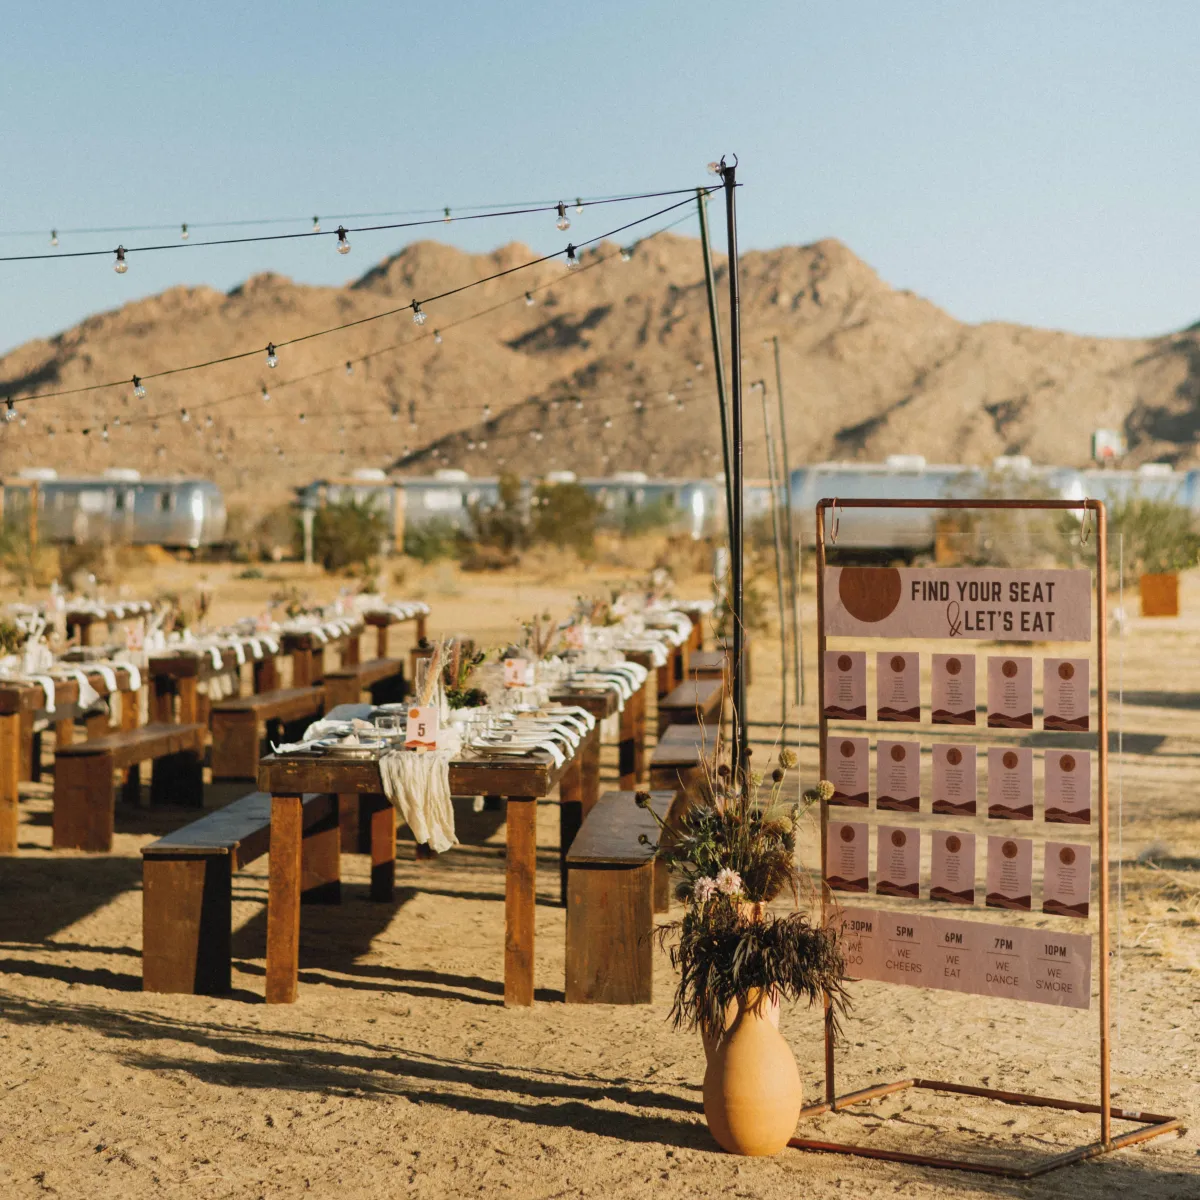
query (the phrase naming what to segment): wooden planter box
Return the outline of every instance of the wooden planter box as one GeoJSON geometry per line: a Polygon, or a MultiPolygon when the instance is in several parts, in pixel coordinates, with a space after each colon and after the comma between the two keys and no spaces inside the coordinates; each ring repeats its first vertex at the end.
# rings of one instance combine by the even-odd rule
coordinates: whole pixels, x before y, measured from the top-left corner
{"type": "Polygon", "coordinates": [[[1177,573],[1145,574],[1138,579],[1142,617],[1173,617],[1179,615],[1179,585],[1177,573]]]}

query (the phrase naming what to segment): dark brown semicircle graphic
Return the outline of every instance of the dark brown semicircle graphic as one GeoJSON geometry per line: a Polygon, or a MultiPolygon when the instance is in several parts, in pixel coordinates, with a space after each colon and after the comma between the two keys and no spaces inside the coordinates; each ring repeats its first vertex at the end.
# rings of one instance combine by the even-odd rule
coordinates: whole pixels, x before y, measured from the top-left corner
{"type": "Polygon", "coordinates": [[[864,623],[876,623],[883,620],[895,610],[901,598],[902,583],[899,571],[894,568],[876,568],[846,567],[841,569],[838,588],[840,601],[851,616],[864,623]]]}

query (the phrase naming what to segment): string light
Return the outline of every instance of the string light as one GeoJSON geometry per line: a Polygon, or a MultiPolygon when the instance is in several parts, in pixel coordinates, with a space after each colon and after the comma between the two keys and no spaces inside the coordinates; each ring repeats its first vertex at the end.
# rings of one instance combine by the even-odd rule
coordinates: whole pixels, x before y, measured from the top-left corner
{"type": "Polygon", "coordinates": [[[536,302],[534,297],[530,291],[526,291],[524,295],[525,306],[530,307],[534,306],[536,302]]]}
{"type": "Polygon", "coordinates": [[[603,423],[603,427],[606,429],[611,429],[613,425],[612,417],[606,417],[603,423]]]}
{"type": "Polygon", "coordinates": [[[132,377],[133,393],[135,397],[140,398],[146,396],[146,389],[139,376],[135,375],[132,377]]]}
{"type": "Polygon", "coordinates": [[[126,262],[126,252],[124,246],[118,246],[115,253],[114,271],[119,274],[123,274],[127,272],[128,266],[126,262]]]}
{"type": "Polygon", "coordinates": [[[620,258],[622,262],[628,263],[632,259],[633,251],[631,247],[623,247],[620,251],[620,258]]]}
{"type": "Polygon", "coordinates": [[[188,224],[186,222],[181,224],[181,240],[186,241],[188,240],[189,236],[188,224]]]}
{"type": "Polygon", "coordinates": [[[190,414],[186,408],[182,408],[180,411],[180,419],[182,423],[186,423],[190,422],[190,414]]]}
{"type": "Polygon", "coordinates": [[[446,206],[443,210],[443,223],[450,223],[452,220],[450,207],[446,206]]]}
{"type": "Polygon", "coordinates": [[[576,397],[575,402],[575,409],[580,412],[583,408],[583,401],[581,397],[576,397]]]}
{"type": "Polygon", "coordinates": [[[59,244],[59,240],[57,230],[52,229],[49,244],[53,247],[57,247],[59,244]]]}
{"type": "Polygon", "coordinates": [[[722,176],[724,169],[724,159],[720,161],[712,161],[707,164],[707,170],[709,174],[716,176],[722,176]]]}
{"type": "Polygon", "coordinates": [[[425,323],[427,318],[421,307],[420,302],[414,298],[411,304],[413,311],[413,324],[420,326],[425,323]]]}
{"type": "Polygon", "coordinates": [[[266,363],[269,368],[275,368],[278,363],[278,357],[274,343],[269,343],[266,349],[266,363]]]}
{"type": "Polygon", "coordinates": [[[261,398],[264,403],[269,403],[271,398],[267,387],[264,383],[261,387],[261,398]]]}
{"type": "Polygon", "coordinates": [[[303,412],[299,412],[299,423],[303,425],[306,423],[306,414],[303,412]]]}
{"type": "Polygon", "coordinates": [[[107,424],[102,426],[101,432],[102,440],[108,443],[109,439],[109,432],[107,424]]]}
{"type": "Polygon", "coordinates": [[[15,403],[13,399],[9,398],[6,402],[6,407],[3,415],[5,423],[10,423],[16,419],[17,415],[15,408],[15,403]]]}
{"type": "Polygon", "coordinates": [[[491,418],[492,410],[490,404],[485,404],[483,407],[483,416],[485,420],[491,418]]]}
{"type": "Polygon", "coordinates": [[[566,265],[568,270],[576,270],[579,266],[579,261],[576,255],[576,247],[572,244],[568,244],[566,251],[566,265]]]}
{"type": "Polygon", "coordinates": [[[442,344],[443,340],[442,336],[438,330],[434,331],[433,339],[435,344],[440,345],[442,344]]]}
{"type": "Polygon", "coordinates": [[[558,230],[563,231],[567,230],[570,226],[570,219],[567,217],[564,203],[560,201],[557,205],[557,215],[556,226],[558,230]]]}
{"type": "Polygon", "coordinates": [[[575,210],[576,214],[582,214],[584,210],[584,205],[582,199],[576,196],[575,205],[575,210]]]}
{"type": "Polygon", "coordinates": [[[344,255],[350,252],[351,247],[347,237],[345,226],[339,225],[337,229],[337,243],[336,248],[337,252],[344,255]]]}
{"type": "Polygon", "coordinates": [[[353,366],[352,362],[348,360],[345,364],[345,373],[347,377],[351,377],[353,374],[353,366]]]}
{"type": "Polygon", "coordinates": [[[319,233],[321,228],[319,218],[318,216],[314,215],[312,219],[312,227],[311,232],[315,233],[319,233]]]}

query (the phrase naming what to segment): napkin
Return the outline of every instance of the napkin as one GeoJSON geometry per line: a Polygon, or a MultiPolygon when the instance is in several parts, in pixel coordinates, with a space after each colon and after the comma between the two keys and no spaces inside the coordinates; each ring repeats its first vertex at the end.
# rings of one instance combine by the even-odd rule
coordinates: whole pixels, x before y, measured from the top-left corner
{"type": "Polygon", "coordinates": [[[457,843],[449,783],[449,766],[452,756],[451,752],[442,750],[421,752],[399,750],[388,752],[381,756],[379,764],[385,794],[408,826],[417,844],[428,844],[436,853],[444,853],[457,843]]]}

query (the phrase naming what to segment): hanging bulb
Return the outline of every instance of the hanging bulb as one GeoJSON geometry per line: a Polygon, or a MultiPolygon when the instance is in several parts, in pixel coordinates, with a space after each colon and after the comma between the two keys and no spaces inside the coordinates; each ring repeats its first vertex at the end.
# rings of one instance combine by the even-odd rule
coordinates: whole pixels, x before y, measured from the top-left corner
{"type": "Polygon", "coordinates": [[[631,247],[622,247],[620,251],[620,257],[622,262],[628,263],[632,259],[633,251],[631,247]]]}
{"type": "Polygon", "coordinates": [[[483,415],[484,419],[490,419],[492,411],[490,404],[485,404],[483,407],[483,415]]]}
{"type": "Polygon", "coordinates": [[[443,216],[444,223],[450,223],[452,220],[450,208],[448,206],[444,208],[444,218],[443,216]]]}
{"type": "Polygon", "coordinates": [[[488,445],[487,440],[483,440],[478,443],[480,450],[486,450],[488,445]]]}
{"type": "Polygon", "coordinates": [[[205,424],[207,428],[211,428],[214,423],[212,415],[207,415],[205,420],[205,424]]]}
{"type": "Polygon", "coordinates": [[[412,301],[413,315],[413,323],[419,326],[425,323],[427,318],[421,307],[420,302],[415,299],[412,301]]]}
{"type": "Polygon", "coordinates": [[[126,262],[126,249],[122,246],[118,246],[115,253],[116,257],[114,264],[114,271],[119,274],[123,274],[127,272],[128,266],[126,262]]]}
{"type": "Polygon", "coordinates": [[[159,423],[156,421],[152,423],[152,432],[157,434],[160,430],[159,423]]]}
{"type": "Polygon", "coordinates": [[[606,417],[603,423],[603,427],[606,429],[611,429],[613,424],[611,417],[606,417]]]}
{"type": "Polygon", "coordinates": [[[669,391],[666,395],[666,399],[669,403],[675,401],[676,398],[675,393],[669,391]]]}
{"type": "Polygon", "coordinates": [[[298,419],[300,424],[306,424],[306,414],[303,412],[301,412],[298,419]]]}
{"type": "Polygon", "coordinates": [[[583,402],[581,397],[576,397],[575,402],[575,409],[580,412],[583,408],[583,402]]]}
{"type": "Polygon", "coordinates": [[[6,407],[4,413],[4,419],[5,423],[10,423],[17,419],[17,414],[15,408],[15,403],[13,399],[9,398],[6,402],[6,407]]]}
{"type": "Polygon", "coordinates": [[[435,329],[433,339],[435,344],[439,345],[442,344],[443,340],[442,336],[438,330],[435,329]]]}
{"type": "Polygon", "coordinates": [[[568,244],[566,251],[566,265],[569,270],[575,270],[579,267],[579,262],[576,256],[576,247],[572,244],[568,244]]]}
{"type": "Polygon", "coordinates": [[[531,292],[527,291],[524,296],[525,306],[530,307],[536,303],[534,297],[531,292]]]}
{"type": "Polygon", "coordinates": [[[698,372],[702,372],[704,369],[704,365],[702,361],[697,361],[695,364],[695,370],[698,372]]]}
{"type": "Polygon", "coordinates": [[[187,222],[181,224],[181,240],[186,241],[189,237],[189,232],[187,222]]]}
{"type": "Polygon", "coordinates": [[[676,401],[676,407],[678,411],[683,412],[685,409],[685,403],[681,400],[676,401]]]}
{"type": "Polygon", "coordinates": [[[50,245],[56,248],[59,244],[57,230],[51,230],[50,245]]]}
{"type": "Polygon", "coordinates": [[[271,398],[268,389],[264,383],[261,387],[261,398],[264,403],[269,403],[271,398]]]}
{"type": "Polygon", "coordinates": [[[275,368],[279,362],[274,343],[269,343],[266,349],[266,363],[269,368],[275,368]]]}
{"type": "Polygon", "coordinates": [[[320,226],[319,217],[314,215],[312,222],[312,233],[320,233],[320,226]]]}
{"type": "Polygon", "coordinates": [[[634,406],[635,411],[641,411],[643,407],[643,402],[639,399],[634,401],[634,406]]]}
{"type": "Polygon", "coordinates": [[[146,388],[142,383],[140,378],[136,375],[132,376],[133,391],[134,397],[141,398],[146,395],[146,388]]]}
{"type": "Polygon", "coordinates": [[[393,422],[398,422],[399,418],[399,407],[395,405],[391,406],[391,418],[393,422]]]}
{"type": "Polygon", "coordinates": [[[339,225],[337,229],[337,243],[336,248],[337,252],[344,255],[349,253],[351,248],[344,226],[339,225]]]}
{"type": "Polygon", "coordinates": [[[47,438],[53,439],[56,432],[54,426],[47,426],[46,430],[46,434],[47,438]]]}
{"type": "Polygon", "coordinates": [[[691,389],[693,386],[693,382],[691,378],[687,378],[684,385],[686,389],[691,389]]]}
{"type": "Polygon", "coordinates": [[[707,164],[708,173],[719,177],[723,172],[724,169],[723,160],[721,161],[714,161],[707,164]]]}
{"type": "Polygon", "coordinates": [[[109,430],[106,424],[102,427],[101,434],[103,441],[108,442],[109,440],[109,430]]]}
{"type": "Polygon", "coordinates": [[[577,196],[575,203],[575,210],[576,214],[582,214],[584,210],[584,205],[582,199],[577,196]]]}
{"type": "Polygon", "coordinates": [[[556,227],[561,231],[567,230],[570,226],[570,220],[567,216],[565,206],[562,201],[557,203],[557,214],[556,227]]]}
{"type": "Polygon", "coordinates": [[[190,415],[187,409],[184,408],[180,410],[180,419],[182,423],[188,423],[190,420],[190,415]]]}
{"type": "Polygon", "coordinates": [[[22,413],[19,419],[19,424],[21,428],[25,428],[27,424],[27,417],[22,413]]]}

